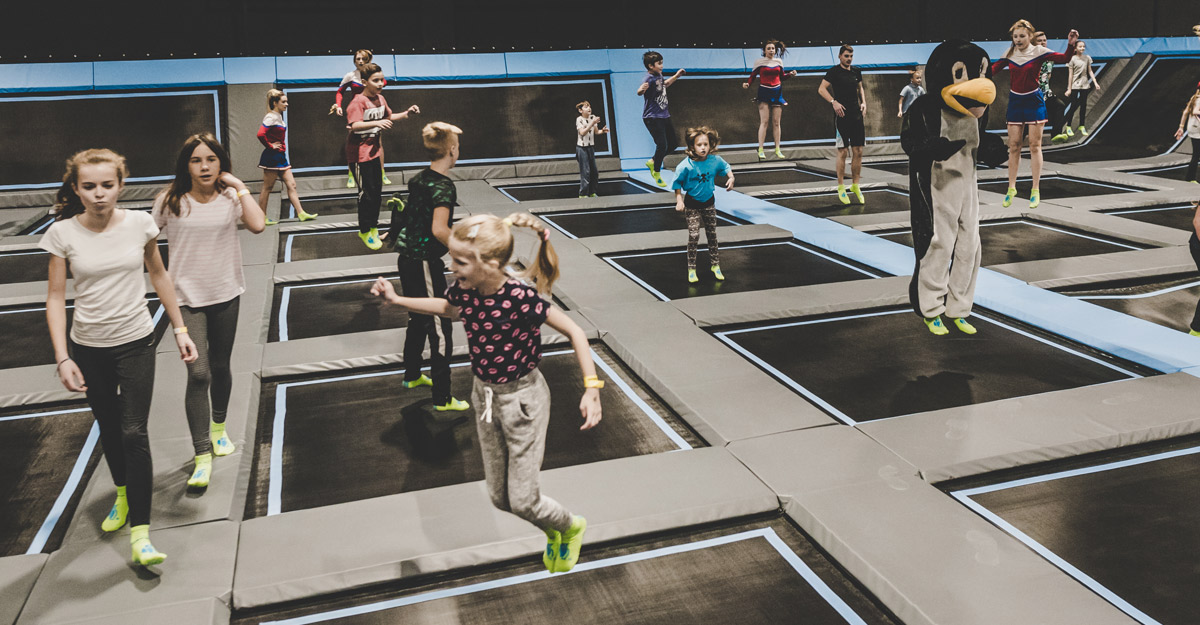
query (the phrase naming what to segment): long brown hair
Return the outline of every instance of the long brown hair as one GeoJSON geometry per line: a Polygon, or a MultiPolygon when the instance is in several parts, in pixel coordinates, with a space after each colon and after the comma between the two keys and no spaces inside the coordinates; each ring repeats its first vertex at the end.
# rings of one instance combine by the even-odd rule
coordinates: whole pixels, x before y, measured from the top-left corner
{"type": "Polygon", "coordinates": [[[691,160],[696,160],[698,157],[694,150],[695,142],[700,136],[707,136],[710,144],[709,155],[715,154],[718,150],[720,139],[718,132],[714,129],[705,126],[688,128],[686,135],[686,154],[691,160]]]}
{"type": "Polygon", "coordinates": [[[462,220],[454,226],[451,235],[456,239],[470,244],[478,258],[483,261],[495,260],[502,269],[508,264],[512,256],[514,245],[511,227],[528,227],[538,233],[539,243],[535,262],[520,276],[533,281],[539,293],[548,294],[559,276],[558,257],[549,239],[549,229],[528,213],[514,213],[503,219],[487,213],[475,215],[462,220]]]}
{"type": "Polygon", "coordinates": [[[1195,106],[1198,98],[1200,98],[1200,86],[1198,86],[1197,91],[1192,96],[1189,100],[1183,112],[1183,116],[1194,115],[1195,113],[1195,106]]]}
{"type": "Polygon", "coordinates": [[[129,174],[124,157],[108,149],[88,149],[76,153],[66,160],[66,171],[63,177],[63,183],[56,195],[56,199],[54,207],[56,221],[66,220],[84,212],[85,208],[75,189],[78,182],[79,167],[86,165],[111,164],[116,171],[118,182],[122,184],[129,174]]]}
{"type": "MultiPolygon", "coordinates": [[[[164,206],[176,217],[180,217],[180,208],[182,197],[192,189],[192,180],[189,168],[190,159],[195,150],[199,145],[203,144],[209,147],[219,159],[220,173],[231,172],[231,160],[226,150],[212,133],[205,132],[190,136],[184,143],[177,158],[175,170],[175,178],[172,182],[160,195],[163,199],[164,206]]],[[[217,191],[223,190],[225,186],[220,180],[219,175],[216,184],[217,191]]]]}

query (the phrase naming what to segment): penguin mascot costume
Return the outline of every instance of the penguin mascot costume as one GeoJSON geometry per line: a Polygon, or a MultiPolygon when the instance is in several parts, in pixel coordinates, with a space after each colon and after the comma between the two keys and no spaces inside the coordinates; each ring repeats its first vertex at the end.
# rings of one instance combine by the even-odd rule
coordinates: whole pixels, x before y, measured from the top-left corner
{"type": "Polygon", "coordinates": [[[1006,161],[1009,153],[1001,137],[980,132],[979,120],[996,97],[995,85],[990,79],[990,60],[984,49],[967,41],[951,40],[936,46],[923,70],[928,92],[913,102],[903,117],[901,144],[909,159],[911,221],[916,262],[910,286],[910,303],[934,335],[946,335],[950,324],[968,335],[977,331],[966,319],[971,311],[977,274],[981,258],[976,160],[994,167],[1006,161]]]}

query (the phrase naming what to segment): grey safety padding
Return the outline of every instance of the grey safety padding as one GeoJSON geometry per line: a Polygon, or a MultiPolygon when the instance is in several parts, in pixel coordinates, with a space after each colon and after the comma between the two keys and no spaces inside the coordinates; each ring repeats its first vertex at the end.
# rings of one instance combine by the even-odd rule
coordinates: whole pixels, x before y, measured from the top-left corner
{"type": "Polygon", "coordinates": [[[243,266],[269,265],[275,262],[277,251],[278,237],[268,230],[258,234],[253,233],[244,227],[240,227],[238,233],[239,241],[241,245],[243,266]]]}
{"type": "Polygon", "coordinates": [[[786,513],[856,579],[907,625],[1011,625],[1015,623],[1061,623],[1066,613],[1073,623],[1129,625],[1134,621],[1013,538],[915,475],[916,469],[854,428],[839,425],[776,435],[732,443],[728,448],[780,496],[786,513]]]}
{"type": "Polygon", "coordinates": [[[350,277],[392,274],[397,272],[398,253],[393,252],[383,252],[375,254],[296,261],[288,263],[278,263],[274,266],[273,281],[277,284],[350,277]]]}
{"type": "Polygon", "coordinates": [[[605,344],[710,445],[721,446],[733,441],[784,431],[832,424],[834,420],[694,324],[668,302],[583,309],[583,313],[601,330],[605,344]]]}
{"type": "Polygon", "coordinates": [[[5,208],[0,211],[0,237],[16,234],[47,214],[47,207],[43,206],[32,207],[5,208]]]}
{"type": "Polygon", "coordinates": [[[29,554],[0,558],[0,625],[14,625],[33,587],[49,556],[45,554],[29,554]]]}
{"type": "Polygon", "coordinates": [[[156,547],[170,557],[160,568],[162,575],[138,574],[131,570],[128,531],[119,532],[100,541],[65,545],[51,556],[36,584],[18,624],[23,625],[166,623],[173,625],[206,625],[228,623],[228,602],[232,589],[239,530],[238,523],[221,521],[152,531],[151,537],[156,547]]]}
{"type": "Polygon", "coordinates": [[[62,385],[56,372],[56,365],[43,365],[4,370],[0,372],[0,408],[9,408],[27,405],[63,402],[86,402],[84,394],[67,391],[62,385]]]}
{"type": "Polygon", "coordinates": [[[902,276],[872,279],[865,276],[862,280],[726,294],[679,300],[672,303],[684,314],[692,318],[698,326],[706,327],[779,320],[859,310],[907,305],[909,301],[908,288],[910,277],[902,276]]]}
{"type": "Polygon", "coordinates": [[[233,174],[244,181],[263,181],[263,170],[257,167],[263,147],[257,137],[257,133],[267,112],[267,90],[274,88],[274,84],[231,84],[226,86],[226,136],[221,138],[230,156],[233,167],[233,174]]]}
{"type": "Polygon", "coordinates": [[[1189,237],[1188,232],[1164,226],[1084,210],[1051,207],[1026,213],[1026,218],[1049,225],[1058,225],[1094,234],[1118,239],[1145,246],[1160,247],[1179,245],[1186,245],[1189,237]]]}
{"type": "MultiPolygon", "coordinates": [[[[264,346],[261,372],[263,378],[268,378],[403,363],[402,353],[407,327],[391,330],[380,330],[269,343],[264,346]]],[[[453,357],[462,357],[468,354],[467,338],[461,322],[452,324],[453,357]]],[[[599,334],[587,319],[575,311],[566,311],[567,315],[580,325],[589,339],[599,339],[599,334]]],[[[569,343],[568,339],[548,326],[543,326],[542,345],[569,343]]],[[[422,357],[428,359],[429,350],[427,346],[422,357]]]]}
{"type": "MultiPolygon", "coordinates": [[[[578,181],[579,169],[578,161],[574,158],[556,160],[545,160],[522,162],[515,165],[516,177],[531,178],[560,175],[574,175],[578,181]]],[[[620,159],[615,157],[596,157],[598,172],[620,171],[620,159]]]]}
{"type": "MultiPolygon", "coordinates": [[[[519,518],[494,508],[481,481],[257,518],[243,522],[233,600],[235,608],[242,609],[337,592],[373,584],[520,558],[528,559],[543,550],[546,540],[541,531],[519,518]],[[322,536],[297,549],[295,536],[322,536]]],[[[709,448],[625,458],[541,472],[541,489],[573,512],[588,517],[588,545],[774,510],[778,507],[777,497],[724,449],[709,448]]]]}
{"type": "MultiPolygon", "coordinates": [[[[736,190],[747,195],[760,198],[769,201],[774,196],[787,195],[829,193],[837,191],[837,181],[832,179],[802,183],[788,183],[750,187],[736,190]]],[[[898,188],[904,185],[901,179],[889,179],[869,181],[860,181],[860,190],[891,187],[898,188]]]]}
{"type": "MultiPolygon", "coordinates": [[[[575,310],[587,307],[611,305],[621,303],[645,303],[658,301],[656,297],[616,270],[606,262],[593,254],[577,240],[551,236],[559,259],[560,277],[554,288],[555,295],[570,309],[575,310]]],[[[527,250],[530,246],[525,241],[531,240],[521,233],[522,239],[517,242],[516,250],[527,250]]],[[[521,256],[517,259],[528,267],[530,261],[529,256],[521,256]]]]}
{"type": "MultiPolygon", "coordinates": [[[[516,166],[512,164],[500,164],[496,165],[479,165],[455,167],[448,172],[447,176],[456,181],[495,179],[517,177],[516,166]]],[[[418,173],[423,167],[410,170],[406,170],[405,177],[406,182],[418,173]]]]}
{"type": "Polygon", "coordinates": [[[1149,277],[1195,271],[1196,266],[1186,246],[1117,252],[1080,257],[1041,260],[991,266],[989,269],[1011,276],[1035,286],[1050,289],[1083,284],[1149,277]]]}
{"type": "Polygon", "coordinates": [[[505,196],[484,180],[455,181],[457,198],[460,206],[471,206],[497,204],[512,204],[511,200],[505,196]]]}
{"type": "Polygon", "coordinates": [[[674,195],[669,193],[665,189],[661,192],[640,193],[623,195],[611,195],[594,197],[540,200],[514,203],[505,196],[508,207],[507,211],[497,210],[496,214],[504,215],[510,212],[528,212],[536,215],[542,213],[577,210],[661,206],[675,205],[674,195]]]}
{"type": "Polygon", "coordinates": [[[1196,410],[1196,398],[1200,396],[1200,380],[1181,372],[934,411],[860,424],[858,428],[918,468],[926,481],[937,482],[1020,466],[1192,434],[1200,432],[1200,415],[1196,410]]]}
{"type": "MultiPolygon", "coordinates": [[[[1101,212],[1126,209],[1132,209],[1156,206],[1171,205],[1183,205],[1190,201],[1195,201],[1196,197],[1189,197],[1181,194],[1177,191],[1163,192],[1115,194],[1093,198],[1087,202],[1074,206],[1078,209],[1101,212]]],[[[1200,189],[1195,190],[1200,194],[1200,189]]]]}
{"type": "MultiPolygon", "coordinates": [[[[581,238],[579,242],[595,254],[602,255],[624,252],[635,252],[676,248],[681,249],[687,245],[686,223],[680,215],[680,230],[634,233],[581,238]]],[[[742,243],[790,241],[793,237],[792,232],[767,224],[720,226],[716,229],[718,240],[723,247],[742,243]]]]}
{"type": "MultiPolygon", "coordinates": [[[[896,211],[896,212],[828,217],[828,219],[854,228],[866,232],[893,230],[906,230],[910,228],[910,211],[896,211]]],[[[979,213],[981,222],[1009,219],[1015,219],[1023,217],[1026,213],[1014,205],[1005,209],[1001,204],[1003,196],[989,193],[980,192],[980,200],[979,213]]],[[[1043,201],[1043,206],[1049,205],[1043,201]]]]}
{"type": "MultiPolygon", "coordinates": [[[[577,163],[573,160],[569,162],[571,168],[548,174],[514,176],[510,178],[488,177],[488,183],[495,187],[515,185],[526,185],[544,183],[571,183],[579,180],[577,163]]],[[[599,180],[616,180],[627,179],[630,177],[625,172],[618,170],[600,172],[599,180]]]]}
{"type": "MultiPolygon", "coordinates": [[[[44,305],[47,298],[48,285],[46,281],[29,282],[0,285],[0,307],[5,307],[31,305],[44,305]]],[[[66,299],[74,299],[73,279],[67,279],[66,299]]]]}

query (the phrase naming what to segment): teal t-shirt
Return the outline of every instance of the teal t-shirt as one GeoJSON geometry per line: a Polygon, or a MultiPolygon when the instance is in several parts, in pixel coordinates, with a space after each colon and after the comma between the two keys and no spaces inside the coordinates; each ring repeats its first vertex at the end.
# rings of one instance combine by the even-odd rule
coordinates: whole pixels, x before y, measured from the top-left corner
{"type": "Polygon", "coordinates": [[[682,189],[687,195],[700,202],[705,202],[712,198],[714,193],[716,174],[727,175],[730,171],[729,164],[719,156],[711,154],[702,161],[696,161],[689,158],[684,159],[676,168],[672,190],[682,189]]]}

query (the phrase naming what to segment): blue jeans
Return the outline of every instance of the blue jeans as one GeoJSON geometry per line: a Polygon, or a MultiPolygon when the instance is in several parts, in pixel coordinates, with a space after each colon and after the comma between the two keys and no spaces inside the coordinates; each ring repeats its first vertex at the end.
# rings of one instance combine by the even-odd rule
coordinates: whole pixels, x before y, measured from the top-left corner
{"type": "Polygon", "coordinates": [[[579,196],[588,196],[597,192],[598,174],[595,158],[595,150],[594,146],[582,146],[576,145],[576,157],[579,164],[580,174],[580,179],[579,196]]]}

